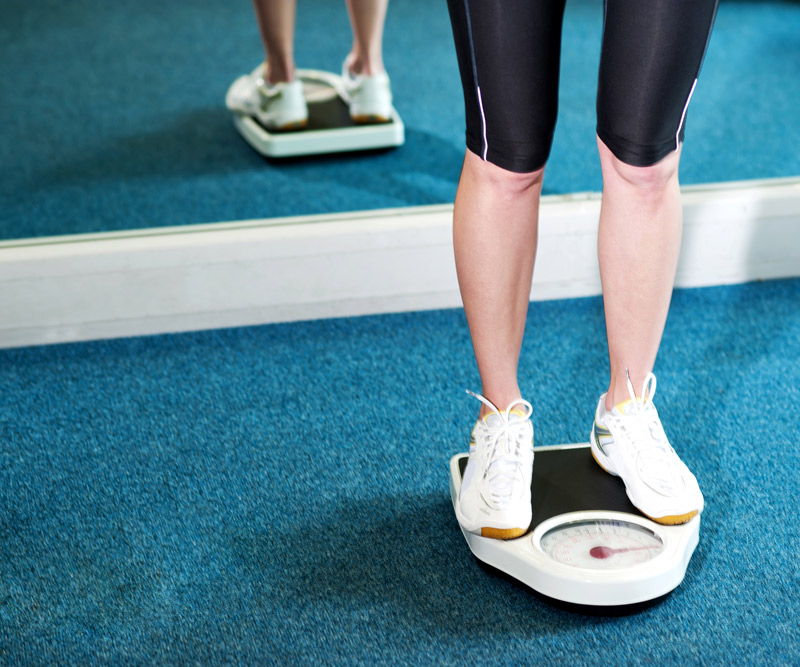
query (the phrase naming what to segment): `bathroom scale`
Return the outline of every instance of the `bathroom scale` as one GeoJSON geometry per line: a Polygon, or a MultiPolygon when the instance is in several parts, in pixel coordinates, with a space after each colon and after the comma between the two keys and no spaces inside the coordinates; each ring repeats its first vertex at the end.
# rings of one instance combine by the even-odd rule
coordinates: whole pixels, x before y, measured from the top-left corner
{"type": "MultiPolygon", "coordinates": [[[[403,145],[405,136],[403,122],[393,106],[390,123],[356,124],[350,118],[347,104],[343,98],[344,85],[340,75],[318,70],[302,69],[296,72],[302,82],[309,113],[308,126],[301,130],[271,132],[261,125],[255,117],[239,112],[233,112],[234,125],[242,137],[259,153],[269,158],[283,158],[387,148],[403,145]]],[[[262,69],[260,64],[255,73],[262,69]]]]}
{"type": "MultiPolygon", "coordinates": [[[[699,541],[700,514],[681,526],[667,526],[656,523],[643,515],[629,502],[623,481],[601,469],[591,456],[589,443],[536,448],[532,482],[532,521],[528,534],[510,541],[483,537],[461,529],[469,546],[477,559],[521,582],[546,598],[569,605],[609,608],[643,604],[663,598],[682,582],[690,559],[699,541]]],[[[463,452],[450,460],[450,487],[452,501],[455,507],[469,456],[463,452]]]]}

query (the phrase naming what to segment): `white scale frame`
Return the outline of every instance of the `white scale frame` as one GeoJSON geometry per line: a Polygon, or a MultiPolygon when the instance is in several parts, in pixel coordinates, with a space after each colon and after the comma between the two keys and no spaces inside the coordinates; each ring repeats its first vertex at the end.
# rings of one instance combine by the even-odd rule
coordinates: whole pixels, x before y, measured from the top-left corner
{"type": "MultiPolygon", "coordinates": [[[[390,122],[384,123],[282,132],[269,132],[251,116],[237,112],[233,113],[234,125],[242,137],[259,153],[269,158],[284,158],[395,147],[404,144],[405,135],[403,122],[393,106],[390,122]]],[[[309,69],[299,69],[296,74],[304,83],[304,95],[309,105],[324,102],[341,95],[344,86],[341,76],[325,71],[309,69]]],[[[258,73],[261,68],[260,64],[253,73],[258,73]]]]}
{"type": "MultiPolygon", "coordinates": [[[[570,604],[604,607],[613,607],[643,603],[664,596],[673,590],[683,581],[689,561],[699,541],[700,515],[683,525],[669,526],[658,524],[642,516],[616,511],[595,510],[565,513],[546,520],[522,537],[511,540],[500,540],[483,537],[461,529],[472,552],[479,560],[506,573],[543,595],[570,604]],[[656,534],[663,543],[663,548],[654,558],[627,568],[611,570],[568,565],[557,561],[546,553],[541,544],[543,536],[556,527],[584,521],[629,522],[656,534]]],[[[452,501],[455,506],[461,486],[460,460],[469,456],[464,453],[452,457],[450,464],[450,488],[452,501]]],[[[536,448],[535,452],[550,450],[589,448],[587,443],[536,448]]]]}

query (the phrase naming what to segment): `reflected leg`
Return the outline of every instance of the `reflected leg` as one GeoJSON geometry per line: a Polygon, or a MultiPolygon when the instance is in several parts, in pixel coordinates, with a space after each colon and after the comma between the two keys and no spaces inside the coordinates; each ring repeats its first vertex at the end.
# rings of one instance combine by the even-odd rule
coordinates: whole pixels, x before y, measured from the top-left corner
{"type": "Polygon", "coordinates": [[[266,79],[270,84],[293,81],[295,72],[294,49],[294,36],[296,9],[296,0],[253,0],[254,7],[265,51],[267,66],[266,79]]]}

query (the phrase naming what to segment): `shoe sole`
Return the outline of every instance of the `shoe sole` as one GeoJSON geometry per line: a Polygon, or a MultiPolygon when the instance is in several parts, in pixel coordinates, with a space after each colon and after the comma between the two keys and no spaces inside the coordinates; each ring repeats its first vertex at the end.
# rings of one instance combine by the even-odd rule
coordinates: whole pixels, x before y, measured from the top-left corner
{"type": "Polygon", "coordinates": [[[524,535],[528,529],[518,528],[503,529],[488,527],[481,527],[481,536],[484,537],[503,540],[513,539],[524,535]]]}
{"type": "MultiPolygon", "coordinates": [[[[688,522],[698,514],[698,510],[694,510],[684,514],[663,516],[664,517],[653,517],[637,507],[642,514],[653,521],[662,525],[680,525],[688,522]]],[[[618,477],[618,474],[608,469],[600,462],[595,453],[594,446],[590,446],[590,450],[593,458],[599,467],[607,473],[618,477]]],[[[594,429],[592,432],[592,442],[594,442],[594,429]]]]}
{"type": "Polygon", "coordinates": [[[688,522],[698,514],[698,510],[694,510],[688,513],[680,515],[674,515],[662,517],[652,517],[644,514],[649,518],[655,522],[664,525],[680,525],[688,522]]]}
{"type": "Polygon", "coordinates": [[[277,132],[285,132],[301,130],[306,129],[308,125],[308,120],[304,120],[288,123],[277,127],[269,128],[268,127],[268,131],[277,132]]]}
{"type": "Polygon", "coordinates": [[[372,124],[387,123],[391,121],[391,118],[383,116],[377,115],[365,114],[367,115],[352,115],[351,118],[352,121],[357,124],[372,124]]]}

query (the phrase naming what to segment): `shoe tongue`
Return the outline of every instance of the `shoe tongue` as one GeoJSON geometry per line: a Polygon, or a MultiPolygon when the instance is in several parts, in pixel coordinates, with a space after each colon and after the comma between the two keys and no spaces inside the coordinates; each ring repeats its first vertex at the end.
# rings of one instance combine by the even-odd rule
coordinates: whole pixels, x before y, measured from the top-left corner
{"type": "MultiPolygon", "coordinates": [[[[504,420],[499,414],[492,412],[485,416],[483,420],[486,425],[491,428],[501,426],[504,420]]],[[[522,411],[516,410],[511,410],[509,413],[509,423],[514,423],[522,421],[525,419],[525,415],[522,411]]]]}

